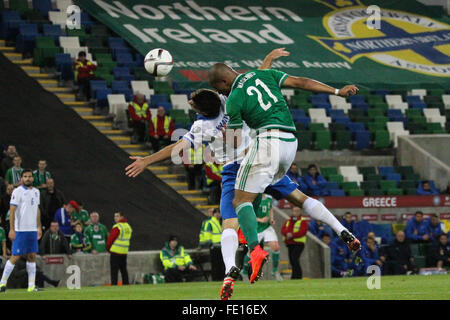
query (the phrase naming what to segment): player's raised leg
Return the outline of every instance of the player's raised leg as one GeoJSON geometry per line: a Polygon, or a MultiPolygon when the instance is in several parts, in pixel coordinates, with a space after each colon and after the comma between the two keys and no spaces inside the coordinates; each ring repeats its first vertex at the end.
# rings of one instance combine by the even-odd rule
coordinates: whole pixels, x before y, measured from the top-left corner
{"type": "Polygon", "coordinates": [[[14,268],[16,263],[17,263],[20,258],[20,256],[16,256],[12,255],[8,260],[5,265],[0,283],[0,292],[5,292],[8,279],[14,268]]]}

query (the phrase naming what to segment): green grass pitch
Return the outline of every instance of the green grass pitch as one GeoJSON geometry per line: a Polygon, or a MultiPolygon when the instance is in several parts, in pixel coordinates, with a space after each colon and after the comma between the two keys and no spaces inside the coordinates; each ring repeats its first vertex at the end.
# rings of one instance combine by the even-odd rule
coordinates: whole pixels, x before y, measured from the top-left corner
{"type": "MultiPolygon", "coordinates": [[[[431,299],[450,299],[450,275],[435,275],[431,276],[387,276],[381,278],[381,289],[367,289],[365,277],[337,279],[322,279],[286,280],[280,283],[273,281],[260,281],[252,285],[242,282],[235,283],[235,292],[232,300],[305,300],[310,299],[314,300],[337,299],[351,300],[358,299],[387,299],[391,300],[410,299],[416,300],[431,299]]],[[[99,300],[118,299],[145,300],[149,299],[168,300],[218,300],[221,283],[217,282],[193,282],[185,283],[149,285],[141,285],[110,287],[83,287],[78,290],[70,290],[66,288],[47,288],[42,291],[29,293],[24,289],[12,289],[0,295],[0,300],[8,299],[33,300],[99,300]]]]}

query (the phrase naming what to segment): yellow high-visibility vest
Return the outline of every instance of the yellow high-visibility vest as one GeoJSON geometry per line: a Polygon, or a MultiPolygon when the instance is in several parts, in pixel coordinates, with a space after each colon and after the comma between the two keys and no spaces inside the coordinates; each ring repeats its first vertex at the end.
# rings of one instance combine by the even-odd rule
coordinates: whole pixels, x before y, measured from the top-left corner
{"type": "Polygon", "coordinates": [[[202,222],[202,224],[199,237],[199,246],[205,246],[206,242],[207,244],[208,238],[207,240],[208,235],[206,233],[206,229],[209,222],[211,218],[208,218],[202,222]]]}
{"type": "MultiPolygon", "coordinates": [[[[164,130],[166,134],[168,133],[171,120],[171,117],[169,116],[165,116],[164,123],[164,130]]],[[[154,128],[155,134],[157,131],[157,123],[158,117],[154,117],[152,120],[154,128]]]]}
{"type": "MultiPolygon", "coordinates": [[[[306,220],[305,218],[301,217],[294,223],[293,229],[293,233],[295,233],[299,231],[302,221],[306,220]]],[[[306,241],[306,234],[302,237],[298,238],[295,238],[291,239],[295,242],[300,243],[305,243],[306,241]]],[[[292,221],[288,220],[286,226],[286,228],[288,228],[290,224],[290,222],[292,221]]],[[[283,236],[283,241],[285,240],[285,236],[283,236]]]]}
{"type": "MultiPolygon", "coordinates": [[[[223,167],[221,164],[217,165],[216,165],[213,163],[206,163],[206,166],[208,166],[214,174],[221,176],[221,174],[223,167]]],[[[211,179],[206,175],[206,182],[208,186],[215,180],[211,179]]]]}
{"type": "MultiPolygon", "coordinates": [[[[203,162],[203,154],[205,147],[205,145],[202,145],[201,149],[200,147],[195,150],[191,147],[190,149],[189,147],[189,160],[190,162],[185,164],[202,164],[203,162]]],[[[184,159],[188,160],[185,158],[184,158],[184,159]]]]}
{"type": "Polygon", "coordinates": [[[216,217],[213,216],[208,222],[209,226],[210,224],[212,228],[212,231],[207,231],[206,234],[208,234],[208,239],[209,237],[213,245],[220,245],[221,241],[222,228],[219,221],[216,217]]]}
{"type": "Polygon", "coordinates": [[[110,251],[111,252],[119,254],[127,254],[129,249],[131,236],[132,234],[132,229],[130,225],[126,222],[119,222],[112,227],[114,228],[118,227],[119,231],[119,235],[116,239],[111,246],[110,251]]]}
{"type": "Polygon", "coordinates": [[[136,115],[140,117],[145,118],[146,116],[146,112],[149,107],[147,103],[144,103],[141,108],[141,106],[135,102],[131,102],[131,104],[135,110],[136,115]]]}

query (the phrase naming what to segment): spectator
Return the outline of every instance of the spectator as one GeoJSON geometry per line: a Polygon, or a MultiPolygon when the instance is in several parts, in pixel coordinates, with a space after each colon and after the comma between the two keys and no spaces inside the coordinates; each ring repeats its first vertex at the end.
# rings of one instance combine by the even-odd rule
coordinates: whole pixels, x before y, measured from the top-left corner
{"type": "Polygon", "coordinates": [[[346,211],[341,221],[341,224],[348,230],[352,233],[354,233],[354,229],[355,223],[353,219],[352,213],[348,211],[347,213],[346,211]]]}
{"type": "Polygon", "coordinates": [[[95,254],[102,253],[106,252],[106,241],[109,237],[109,233],[105,225],[101,224],[99,221],[99,214],[96,212],[91,212],[90,217],[90,224],[85,228],[84,233],[89,240],[92,245],[92,249],[91,253],[95,254]]]}
{"type": "MultiPolygon", "coordinates": [[[[338,237],[332,241],[330,240],[329,245],[331,253],[331,267],[332,277],[344,277],[349,276],[356,275],[355,270],[355,265],[352,261],[352,255],[346,244],[338,237]]],[[[328,242],[328,239],[326,238],[324,239],[328,242]]]]}
{"type": "Polygon", "coordinates": [[[0,168],[1,172],[0,172],[2,177],[4,177],[8,169],[10,169],[13,165],[13,159],[17,154],[18,156],[16,148],[14,145],[8,145],[7,149],[4,155],[5,155],[1,162],[0,168]]]}
{"type": "Polygon", "coordinates": [[[221,217],[219,209],[215,208],[213,211],[213,214],[206,227],[205,234],[206,242],[209,243],[212,281],[220,281],[224,279],[225,273],[225,266],[223,262],[222,254],[221,249],[221,239],[222,229],[220,221],[220,217],[221,217]]]}
{"type": "Polygon", "coordinates": [[[430,218],[428,218],[425,222],[427,226],[429,235],[430,235],[432,241],[438,241],[440,234],[444,233],[444,228],[443,224],[439,221],[439,216],[438,218],[437,214],[433,214],[430,218]]]}
{"type": "Polygon", "coordinates": [[[221,172],[223,168],[221,164],[218,164],[214,162],[210,162],[205,164],[206,184],[210,190],[208,200],[208,204],[218,204],[220,201],[221,192],[222,176],[221,172]]]}
{"type": "Polygon", "coordinates": [[[6,171],[5,178],[6,185],[11,184],[15,187],[19,186],[22,183],[21,176],[23,169],[21,166],[22,162],[22,158],[18,155],[15,155],[13,159],[13,166],[6,171]]]}
{"type": "Polygon", "coordinates": [[[3,224],[2,225],[9,233],[9,222],[7,225],[6,221],[6,217],[10,209],[10,202],[12,193],[14,189],[14,185],[8,185],[6,188],[6,193],[1,197],[0,204],[0,216],[2,219],[3,224]]]}
{"type": "Polygon", "coordinates": [[[41,195],[40,205],[42,225],[46,231],[49,227],[51,222],[54,218],[56,211],[63,206],[66,202],[64,194],[60,190],[55,187],[54,179],[50,178],[46,182],[47,187],[45,189],[41,189],[41,195]]]}
{"type": "Polygon", "coordinates": [[[52,221],[48,230],[45,232],[40,241],[40,252],[39,250],[41,256],[52,254],[67,254],[70,259],[72,258],[72,252],[68,243],[63,233],[59,229],[59,225],[57,221],[52,221]]]}
{"type": "Polygon", "coordinates": [[[292,163],[292,164],[289,170],[286,174],[292,181],[298,184],[297,190],[298,189],[304,193],[305,193],[308,191],[308,187],[305,183],[301,175],[299,174],[297,166],[295,163],[292,163]]]}
{"type": "Polygon", "coordinates": [[[184,247],[180,245],[177,236],[170,236],[169,241],[165,243],[163,248],[160,253],[160,258],[164,268],[164,274],[166,282],[175,282],[192,281],[195,275],[194,271],[198,270],[193,264],[192,260],[189,254],[185,253],[184,247]]]}
{"type": "Polygon", "coordinates": [[[81,100],[87,98],[88,101],[90,98],[90,86],[89,81],[95,79],[95,72],[98,67],[86,58],[86,54],[83,50],[78,53],[78,58],[75,62],[73,67],[74,71],[74,76],[76,81],[79,88],[78,97],[81,100]]]}
{"type": "Polygon", "coordinates": [[[423,219],[423,212],[417,211],[414,216],[408,221],[405,228],[406,238],[411,241],[415,243],[421,243],[430,241],[431,237],[427,223],[423,219]]]}
{"type": "Polygon", "coordinates": [[[430,257],[429,257],[433,266],[435,266],[440,269],[444,267],[444,266],[449,267],[450,265],[450,244],[448,241],[448,236],[445,234],[441,234],[438,238],[438,242],[433,246],[430,253],[430,257]]]}
{"type": "Polygon", "coordinates": [[[130,244],[130,241],[132,233],[132,229],[127,220],[121,212],[115,212],[114,217],[115,224],[112,228],[108,238],[106,248],[110,255],[111,285],[117,285],[118,281],[118,274],[120,270],[123,285],[128,285],[129,283],[127,267],[127,256],[130,244]]]}
{"type": "Polygon", "coordinates": [[[199,240],[199,245],[198,249],[210,248],[211,242],[209,238],[209,234],[207,234],[206,230],[209,225],[209,221],[210,221],[214,211],[218,209],[216,208],[209,208],[206,213],[206,219],[202,221],[201,230],[200,229],[199,240]]]}
{"type": "Polygon", "coordinates": [[[308,230],[309,231],[318,238],[320,239],[322,238],[324,234],[328,234],[331,237],[333,234],[333,232],[331,228],[327,225],[318,220],[311,219],[308,230]]]}
{"type": "MultiPolygon", "coordinates": [[[[1,250],[1,255],[3,258],[3,262],[5,262],[6,264],[8,252],[6,244],[6,234],[4,229],[0,226],[0,236],[1,250]]],[[[0,216],[0,224],[1,226],[2,220],[2,219],[0,216]]]]}
{"type": "Polygon", "coordinates": [[[78,209],[74,210],[74,211],[71,216],[73,226],[74,225],[77,223],[79,223],[82,225],[82,229],[83,228],[89,224],[89,221],[90,217],[88,211],[83,208],[83,203],[81,202],[76,202],[78,205],[78,209]]]}
{"type": "Polygon", "coordinates": [[[74,232],[71,237],[71,247],[73,252],[76,253],[89,253],[92,247],[89,238],[84,235],[83,231],[83,227],[81,223],[76,223],[74,227],[74,232]]]}
{"type": "Polygon", "coordinates": [[[385,257],[379,255],[379,249],[376,243],[375,237],[371,235],[368,235],[364,244],[361,250],[361,254],[363,262],[364,270],[365,275],[368,275],[367,270],[368,267],[372,265],[376,265],[380,267],[382,273],[382,270],[385,258],[385,257]]]}
{"type": "Polygon", "coordinates": [[[425,181],[420,182],[417,188],[417,189],[416,193],[419,195],[438,195],[439,193],[439,191],[432,187],[430,183],[430,182],[425,180],[425,181]]]}
{"type": "Polygon", "coordinates": [[[286,220],[282,228],[281,232],[284,237],[282,237],[288,249],[289,259],[292,269],[291,279],[302,279],[302,271],[300,263],[300,257],[304,248],[306,240],[306,234],[308,230],[308,222],[302,217],[300,208],[294,207],[292,211],[292,215],[290,219],[286,220]]]}
{"type": "Polygon", "coordinates": [[[327,182],[324,177],[320,174],[315,164],[310,164],[308,167],[308,171],[306,175],[304,177],[304,181],[308,188],[308,193],[314,196],[323,196],[328,195],[328,191],[325,188],[327,182]]]}
{"type": "Polygon", "coordinates": [[[382,255],[385,261],[384,268],[384,273],[388,275],[395,275],[404,274],[417,273],[417,268],[414,264],[414,258],[411,253],[410,245],[403,231],[398,231],[396,235],[396,239],[385,249],[382,255]]]}
{"type": "Polygon", "coordinates": [[[45,160],[39,160],[38,163],[38,169],[34,171],[33,170],[33,175],[34,179],[33,182],[33,186],[39,189],[43,189],[47,188],[47,179],[51,179],[51,175],[49,171],[46,171],[47,165],[47,161],[45,160]]]}
{"type": "Polygon", "coordinates": [[[446,194],[450,195],[450,182],[449,180],[447,187],[447,188],[442,191],[442,194],[446,194]]]}
{"type": "Polygon", "coordinates": [[[147,102],[144,94],[136,93],[137,94],[133,97],[133,101],[130,102],[128,106],[128,111],[130,119],[130,125],[133,129],[133,131],[131,143],[144,142],[146,135],[146,126],[151,120],[151,113],[147,102]]]}
{"type": "Polygon", "coordinates": [[[58,222],[60,230],[64,235],[69,243],[70,243],[73,232],[71,221],[71,213],[78,208],[78,204],[74,201],[72,199],[69,203],[65,204],[55,212],[54,218],[53,220],[57,222],[58,222]]]}
{"type": "Polygon", "coordinates": [[[169,115],[167,117],[164,107],[160,106],[157,110],[157,116],[153,118],[150,124],[149,132],[150,140],[154,152],[159,151],[161,147],[164,147],[170,144],[171,140],[171,135],[175,129],[174,122],[169,115]]]}

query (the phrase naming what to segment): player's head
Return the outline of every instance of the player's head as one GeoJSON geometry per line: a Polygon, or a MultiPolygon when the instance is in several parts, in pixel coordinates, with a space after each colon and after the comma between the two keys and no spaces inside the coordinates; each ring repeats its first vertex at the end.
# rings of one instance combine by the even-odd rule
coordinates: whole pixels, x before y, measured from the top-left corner
{"type": "Polygon", "coordinates": [[[22,172],[21,176],[23,184],[27,187],[30,187],[32,184],[34,179],[33,177],[33,173],[31,169],[24,169],[22,172]]]}
{"type": "Polygon", "coordinates": [[[206,89],[199,89],[192,93],[190,97],[189,103],[194,111],[204,116],[209,117],[216,117],[220,114],[221,102],[220,98],[218,94],[212,90],[206,89]]]}
{"type": "Polygon", "coordinates": [[[220,93],[226,95],[230,93],[232,85],[235,79],[238,75],[240,74],[227,65],[223,63],[216,63],[209,69],[208,74],[208,78],[210,85],[214,88],[220,93]]]}

